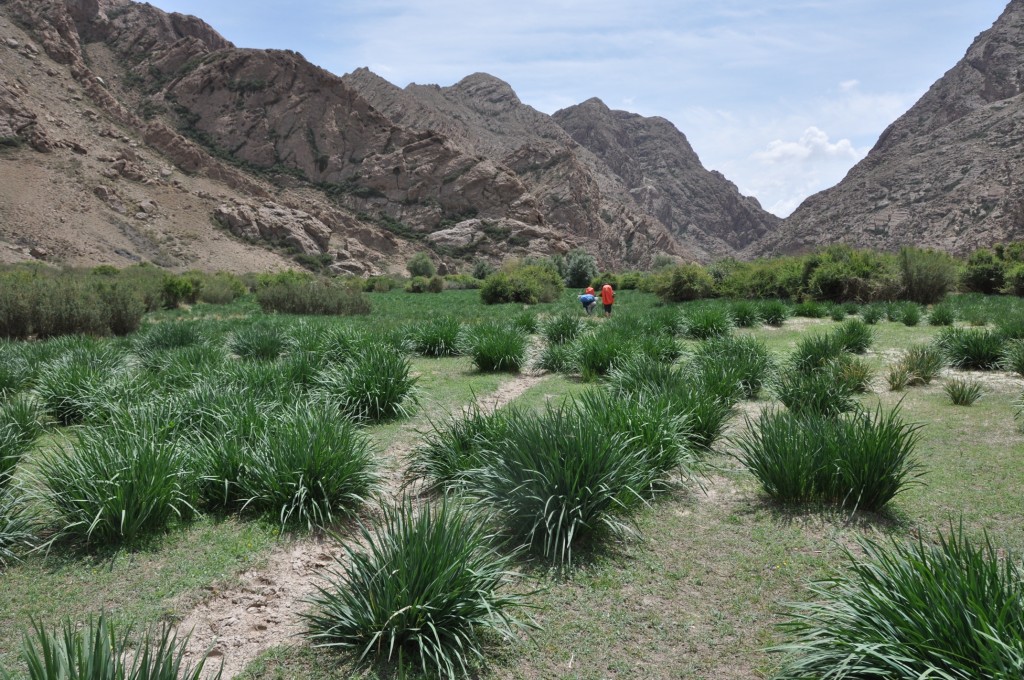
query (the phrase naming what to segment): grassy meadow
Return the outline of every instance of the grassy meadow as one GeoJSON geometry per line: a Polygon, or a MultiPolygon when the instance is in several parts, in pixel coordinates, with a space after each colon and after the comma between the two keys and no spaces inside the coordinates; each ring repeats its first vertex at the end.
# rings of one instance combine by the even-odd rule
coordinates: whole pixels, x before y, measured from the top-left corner
{"type": "MultiPolygon", "coordinates": [[[[471,677],[485,679],[822,677],[834,650],[785,647],[808,630],[793,626],[798,603],[823,601],[822,580],[850,574],[855,563],[898,545],[934,546],[951,536],[992,550],[990,561],[1017,570],[1024,550],[1024,436],[1017,413],[1024,385],[1024,304],[1016,298],[959,294],[932,308],[906,303],[840,307],[717,301],[669,304],[639,290],[619,290],[612,319],[585,316],[571,291],[554,303],[484,305],[475,289],[416,294],[396,290],[368,294],[370,315],[339,318],[265,314],[253,297],[147,313],[139,329],[126,337],[0,341],[0,448],[0,531],[0,668],[20,678],[27,672],[22,640],[35,622],[47,629],[105,614],[113,625],[140,631],[187,620],[192,611],[302,542],[341,543],[333,582],[315,574],[299,635],[283,635],[246,661],[239,678],[324,678],[471,677]],[[801,448],[827,440],[820,456],[863,455],[853,462],[809,461],[801,448]],[[977,400],[957,406],[952,395],[967,390],[977,400]],[[403,605],[402,593],[420,589],[423,598],[403,605]],[[445,559],[476,566],[456,575],[445,559]]],[[[1017,589],[1009,620],[993,625],[1006,649],[984,651],[1010,678],[1024,666],[1024,630],[1018,571],[1005,576],[1017,589]]],[[[946,677],[961,678],[990,666],[957,657],[946,677]]]]}

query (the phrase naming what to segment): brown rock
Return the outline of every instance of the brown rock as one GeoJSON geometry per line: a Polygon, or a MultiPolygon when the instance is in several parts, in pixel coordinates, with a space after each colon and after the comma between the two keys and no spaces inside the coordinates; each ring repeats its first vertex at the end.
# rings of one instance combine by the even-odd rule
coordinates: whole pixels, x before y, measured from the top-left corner
{"type": "Polygon", "coordinates": [[[300,252],[307,254],[318,254],[325,251],[330,240],[330,230],[320,221],[307,213],[269,202],[258,206],[246,205],[220,205],[214,213],[214,218],[235,235],[251,240],[262,240],[290,245],[300,252]]]}

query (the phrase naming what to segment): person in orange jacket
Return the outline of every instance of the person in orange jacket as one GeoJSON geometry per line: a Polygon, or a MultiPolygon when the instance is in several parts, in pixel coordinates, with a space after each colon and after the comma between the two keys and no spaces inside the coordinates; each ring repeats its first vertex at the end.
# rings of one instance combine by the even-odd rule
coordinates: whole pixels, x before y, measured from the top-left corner
{"type": "Polygon", "coordinates": [[[612,308],[614,301],[614,292],[611,285],[606,283],[601,287],[601,297],[605,312],[605,317],[610,317],[612,312],[612,308]]]}

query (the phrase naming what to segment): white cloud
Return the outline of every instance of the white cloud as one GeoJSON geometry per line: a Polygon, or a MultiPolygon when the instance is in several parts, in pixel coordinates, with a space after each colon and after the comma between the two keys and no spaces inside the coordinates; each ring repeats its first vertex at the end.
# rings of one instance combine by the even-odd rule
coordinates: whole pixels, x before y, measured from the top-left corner
{"type": "Polygon", "coordinates": [[[752,154],[752,158],[766,164],[814,161],[822,159],[846,159],[855,162],[864,157],[868,150],[857,150],[849,139],[841,139],[834,143],[830,141],[827,133],[819,128],[812,126],[806,129],[797,141],[785,141],[778,139],[769,142],[766,149],[752,154]]]}
{"type": "Polygon", "coordinates": [[[857,88],[860,84],[859,80],[855,79],[851,79],[840,82],[839,87],[842,92],[848,92],[857,88]]]}

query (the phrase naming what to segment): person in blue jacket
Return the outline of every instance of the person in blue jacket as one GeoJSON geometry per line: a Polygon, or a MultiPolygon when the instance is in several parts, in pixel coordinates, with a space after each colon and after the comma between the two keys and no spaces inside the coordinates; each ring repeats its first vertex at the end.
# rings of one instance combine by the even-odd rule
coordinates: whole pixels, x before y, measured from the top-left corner
{"type": "Polygon", "coordinates": [[[588,287],[583,294],[581,294],[578,298],[582,305],[587,315],[590,315],[596,305],[596,298],[593,287],[588,287]]]}

